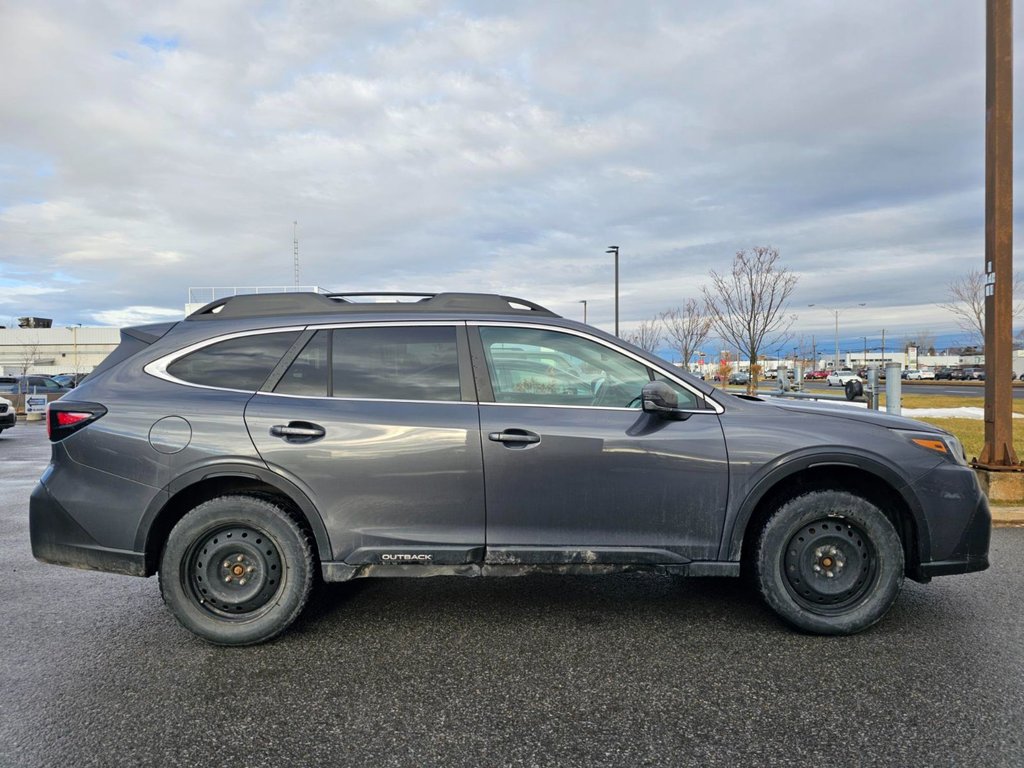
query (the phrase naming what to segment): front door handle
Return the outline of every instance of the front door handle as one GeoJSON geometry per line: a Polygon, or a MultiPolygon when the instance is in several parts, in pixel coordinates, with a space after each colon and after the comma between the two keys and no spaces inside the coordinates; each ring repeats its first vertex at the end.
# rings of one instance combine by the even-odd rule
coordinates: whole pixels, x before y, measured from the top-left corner
{"type": "Polygon", "coordinates": [[[519,429],[510,429],[500,432],[493,432],[488,434],[489,440],[509,444],[530,444],[539,443],[541,440],[540,436],[534,433],[519,429]]]}
{"type": "Polygon", "coordinates": [[[284,425],[275,425],[270,427],[270,435],[282,438],[288,442],[299,443],[311,442],[324,437],[327,432],[322,426],[308,422],[294,421],[284,425]]]}

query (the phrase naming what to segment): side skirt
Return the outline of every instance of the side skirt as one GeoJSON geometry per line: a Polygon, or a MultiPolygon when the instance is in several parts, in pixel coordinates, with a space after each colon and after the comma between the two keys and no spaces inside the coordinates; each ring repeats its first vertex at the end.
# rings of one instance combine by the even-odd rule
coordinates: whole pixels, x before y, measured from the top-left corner
{"type": "Polygon", "coordinates": [[[740,576],[740,564],[736,562],[697,561],[683,564],[656,564],[652,563],[608,564],[569,563],[561,564],[519,563],[514,564],[498,563],[468,563],[453,565],[377,563],[373,564],[355,565],[339,562],[322,562],[323,579],[327,582],[342,582],[357,578],[379,577],[388,578],[418,578],[441,576],[482,577],[514,577],[535,574],[574,575],[605,575],[618,573],[643,572],[666,575],[702,577],[712,576],[735,577],[740,576]]]}

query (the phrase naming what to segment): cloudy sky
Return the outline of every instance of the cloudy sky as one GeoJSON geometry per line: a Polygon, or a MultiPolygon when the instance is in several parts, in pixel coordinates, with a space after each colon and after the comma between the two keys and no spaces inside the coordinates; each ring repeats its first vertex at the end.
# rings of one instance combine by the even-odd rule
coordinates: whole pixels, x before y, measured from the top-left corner
{"type": "Polygon", "coordinates": [[[592,323],[610,329],[613,310],[612,264],[606,246],[621,246],[622,316],[625,327],[698,294],[709,269],[726,270],[737,248],[773,244],[800,279],[792,304],[799,332],[831,335],[833,315],[822,307],[857,307],[841,313],[843,336],[956,331],[941,302],[949,281],[983,264],[984,4],[981,0],[844,2],[668,2],[379,0],[375,2],[61,2],[1,0],[0,22],[0,322],[26,313],[86,324],[123,324],[180,316],[191,286],[291,285],[293,221],[298,220],[302,282],[337,290],[493,291],[522,296],[576,318],[587,298],[592,323]]]}

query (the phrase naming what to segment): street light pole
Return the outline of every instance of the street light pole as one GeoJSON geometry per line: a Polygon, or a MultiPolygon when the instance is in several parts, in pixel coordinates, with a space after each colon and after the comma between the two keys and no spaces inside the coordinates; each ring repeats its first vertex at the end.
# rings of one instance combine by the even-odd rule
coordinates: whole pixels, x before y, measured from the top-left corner
{"type": "Polygon", "coordinates": [[[74,365],[75,383],[77,386],[77,380],[79,372],[79,361],[77,339],[77,330],[83,324],[77,323],[67,328],[73,332],[73,345],[74,365]]]}
{"type": "Polygon", "coordinates": [[[583,306],[583,323],[587,325],[587,312],[588,300],[584,299],[579,301],[583,306]]]}
{"type": "Polygon", "coordinates": [[[609,246],[605,253],[614,255],[614,283],[615,301],[614,328],[615,336],[619,337],[619,246],[609,246]]]}

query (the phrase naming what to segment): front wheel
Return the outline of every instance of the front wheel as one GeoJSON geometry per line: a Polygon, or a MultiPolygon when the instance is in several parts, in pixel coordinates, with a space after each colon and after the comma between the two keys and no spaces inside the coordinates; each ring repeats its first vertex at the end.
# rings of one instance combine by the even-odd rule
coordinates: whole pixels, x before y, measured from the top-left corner
{"type": "Polygon", "coordinates": [[[161,592],[165,602],[182,625],[203,639],[218,645],[249,645],[269,640],[284,631],[297,617],[305,605],[313,583],[313,555],[308,536],[284,509],[265,499],[247,496],[223,496],[199,505],[189,512],[172,529],[162,555],[159,572],[161,592]]]}
{"type": "Polygon", "coordinates": [[[800,629],[818,634],[845,635],[860,632],[880,620],[895,601],[903,582],[904,560],[902,544],[893,525],[881,510],[866,499],[845,491],[823,490],[804,494],[784,504],[771,516],[760,535],[755,556],[755,567],[759,588],[768,605],[785,620],[800,629]]]}

